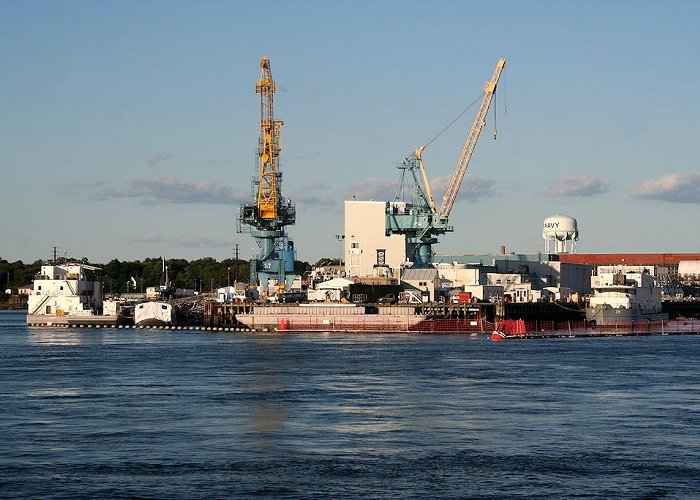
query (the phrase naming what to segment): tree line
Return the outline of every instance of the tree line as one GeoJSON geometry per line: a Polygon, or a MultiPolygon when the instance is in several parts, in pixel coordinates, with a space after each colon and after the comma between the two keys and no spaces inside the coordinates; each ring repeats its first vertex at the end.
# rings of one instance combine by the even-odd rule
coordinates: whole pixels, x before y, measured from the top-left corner
{"type": "MultiPolygon", "coordinates": [[[[221,261],[208,257],[191,261],[184,259],[166,259],[165,263],[169,280],[178,288],[193,289],[204,292],[214,290],[235,281],[249,282],[250,266],[249,261],[238,259],[225,259],[221,261]]],[[[122,261],[114,259],[105,264],[89,262],[86,258],[80,259],[80,263],[91,265],[102,269],[101,274],[105,293],[145,292],[146,287],[157,286],[163,283],[163,260],[159,257],[130,261],[122,261]]],[[[15,294],[17,288],[31,284],[35,276],[42,266],[50,263],[39,260],[32,263],[24,263],[20,260],[13,262],[0,258],[0,293],[11,288],[15,294]]],[[[295,261],[295,272],[301,275],[312,268],[306,261],[295,261]]],[[[69,258],[58,258],[57,264],[76,262],[69,258]]]]}

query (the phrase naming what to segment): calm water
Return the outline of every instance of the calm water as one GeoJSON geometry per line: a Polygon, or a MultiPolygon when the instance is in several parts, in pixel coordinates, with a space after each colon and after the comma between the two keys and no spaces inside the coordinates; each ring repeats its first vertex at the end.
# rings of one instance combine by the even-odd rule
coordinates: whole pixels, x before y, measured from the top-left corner
{"type": "Polygon", "coordinates": [[[76,329],[27,329],[23,314],[0,311],[0,497],[284,497],[381,498],[488,497],[696,497],[700,491],[700,336],[533,340],[496,343],[466,336],[355,335],[257,335],[253,334],[76,329]]]}

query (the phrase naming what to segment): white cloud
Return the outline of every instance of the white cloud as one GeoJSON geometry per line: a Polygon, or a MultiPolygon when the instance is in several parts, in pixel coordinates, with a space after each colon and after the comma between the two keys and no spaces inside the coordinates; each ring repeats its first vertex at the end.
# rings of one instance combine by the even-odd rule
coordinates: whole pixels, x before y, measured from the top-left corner
{"type": "MultiPolygon", "coordinates": [[[[395,198],[397,190],[397,181],[374,178],[368,178],[360,183],[350,186],[347,193],[351,199],[354,195],[359,200],[367,200],[371,199],[379,201],[390,201],[395,198]]],[[[496,181],[478,176],[468,176],[464,180],[457,198],[457,201],[463,200],[472,202],[487,197],[493,197],[497,195],[496,186],[496,181]]],[[[448,184],[450,178],[444,177],[437,177],[432,180],[430,185],[436,205],[439,207],[448,184]]]]}
{"type": "Polygon", "coordinates": [[[149,235],[135,238],[130,241],[136,243],[152,243],[165,244],[169,246],[183,246],[189,248],[195,247],[200,248],[225,247],[229,247],[231,243],[229,240],[224,240],[213,238],[202,237],[201,235],[180,235],[170,236],[158,234],[149,235]]]}
{"type": "Polygon", "coordinates": [[[545,194],[562,197],[588,197],[607,192],[609,188],[606,183],[593,174],[564,174],[554,179],[551,183],[545,194]]]}
{"type": "Polygon", "coordinates": [[[249,199],[249,195],[214,181],[186,181],[166,176],[156,175],[146,179],[133,180],[125,187],[119,190],[110,190],[102,191],[99,195],[106,198],[121,198],[125,197],[140,198],[143,202],[152,204],[163,203],[187,203],[196,204],[200,203],[213,204],[239,204],[249,199]]]}
{"type": "Polygon", "coordinates": [[[299,205],[334,206],[334,205],[341,206],[343,201],[338,196],[330,185],[320,182],[305,185],[290,191],[290,197],[295,204],[299,205]]]}
{"type": "Polygon", "coordinates": [[[347,199],[352,198],[359,200],[365,200],[388,201],[393,200],[396,193],[397,185],[397,181],[393,180],[374,178],[369,178],[361,182],[350,186],[347,191],[347,199]]]}
{"type": "MultiPolygon", "coordinates": [[[[463,201],[474,202],[487,197],[493,197],[497,196],[497,184],[494,180],[479,176],[468,175],[464,179],[457,197],[457,201],[463,201]]],[[[443,197],[446,192],[450,178],[443,176],[434,178],[431,182],[431,187],[436,204],[439,208],[443,197]]]]}
{"type": "Polygon", "coordinates": [[[678,172],[655,178],[649,179],[639,184],[632,189],[632,195],[638,198],[649,199],[664,201],[675,203],[689,203],[700,204],[700,173],[696,172],[678,172]]]}
{"type": "Polygon", "coordinates": [[[170,158],[170,155],[158,152],[152,156],[147,160],[147,165],[151,167],[155,167],[156,166],[162,162],[170,158]]]}

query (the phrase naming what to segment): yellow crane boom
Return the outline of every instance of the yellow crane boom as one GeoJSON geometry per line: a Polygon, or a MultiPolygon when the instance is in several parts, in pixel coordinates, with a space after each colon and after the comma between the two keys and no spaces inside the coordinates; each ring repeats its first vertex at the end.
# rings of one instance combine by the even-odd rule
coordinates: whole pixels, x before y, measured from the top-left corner
{"type": "Polygon", "coordinates": [[[275,219],[277,215],[278,204],[277,167],[279,153],[281,149],[281,129],[284,121],[274,119],[273,104],[273,98],[276,88],[271,73],[270,62],[267,57],[262,57],[260,61],[261,75],[260,79],[256,84],[256,93],[260,95],[261,113],[259,147],[259,184],[257,196],[257,202],[258,216],[262,219],[275,219]]]}
{"type": "Polygon", "coordinates": [[[428,179],[425,167],[422,158],[422,153],[426,147],[420,146],[414,153],[419,163],[422,176],[426,191],[427,201],[433,214],[437,213],[431,188],[428,179]]]}
{"type": "Polygon", "coordinates": [[[484,95],[479,109],[475,118],[452,176],[443,199],[439,213],[439,216],[448,217],[452,209],[457,196],[482,129],[486,123],[486,118],[492,101],[502,72],[505,66],[505,59],[500,59],[498,62],[491,80],[486,83],[484,90],[484,95]]]}

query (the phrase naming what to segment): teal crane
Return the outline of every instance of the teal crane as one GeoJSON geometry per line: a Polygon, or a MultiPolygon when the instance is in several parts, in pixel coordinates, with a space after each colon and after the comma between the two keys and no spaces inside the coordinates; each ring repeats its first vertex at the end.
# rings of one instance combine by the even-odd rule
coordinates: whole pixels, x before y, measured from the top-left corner
{"type": "Polygon", "coordinates": [[[449,225],[449,217],[481,132],[486,123],[486,118],[493,100],[500,77],[505,65],[505,59],[500,59],[490,81],[486,82],[480,105],[447,188],[439,211],[435,205],[422,157],[425,147],[419,147],[397,167],[402,171],[398,190],[403,191],[403,186],[407,183],[412,186],[410,202],[395,200],[386,204],[386,235],[400,234],[405,236],[406,248],[406,259],[411,262],[413,268],[427,268],[432,266],[432,245],[438,243],[438,236],[454,230],[453,226],[449,225]]]}

